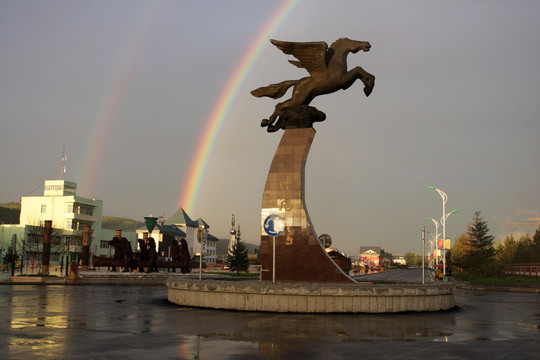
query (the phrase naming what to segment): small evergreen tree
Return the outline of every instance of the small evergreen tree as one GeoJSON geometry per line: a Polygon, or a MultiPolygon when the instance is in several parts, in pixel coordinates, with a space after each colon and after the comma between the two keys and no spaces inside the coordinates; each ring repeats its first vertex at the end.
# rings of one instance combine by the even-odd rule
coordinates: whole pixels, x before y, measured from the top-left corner
{"type": "Polygon", "coordinates": [[[10,245],[6,251],[4,251],[2,255],[4,265],[5,264],[12,264],[13,262],[17,262],[19,259],[19,255],[17,251],[14,256],[13,253],[13,247],[10,245]]]}
{"type": "Polygon", "coordinates": [[[247,272],[249,267],[248,256],[248,250],[245,244],[241,240],[241,233],[240,226],[238,226],[238,230],[236,236],[236,242],[230,252],[228,252],[227,259],[228,264],[231,271],[236,271],[238,275],[241,272],[247,272]]]}
{"type": "Polygon", "coordinates": [[[487,223],[480,215],[480,211],[476,211],[472,223],[469,224],[467,228],[467,246],[470,248],[465,257],[463,266],[466,271],[478,273],[486,275],[495,275],[495,250],[493,244],[494,236],[489,234],[489,229],[487,223]]]}

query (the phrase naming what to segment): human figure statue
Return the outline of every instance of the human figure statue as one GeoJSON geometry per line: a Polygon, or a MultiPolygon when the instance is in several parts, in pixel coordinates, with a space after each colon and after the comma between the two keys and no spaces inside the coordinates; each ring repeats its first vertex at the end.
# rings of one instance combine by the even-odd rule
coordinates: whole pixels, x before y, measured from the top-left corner
{"type": "Polygon", "coordinates": [[[181,272],[184,273],[190,273],[191,271],[190,266],[191,258],[187,242],[183,237],[180,241],[181,255],[181,272]]]}
{"type": "MultiPolygon", "coordinates": [[[[141,260],[149,260],[148,247],[144,239],[140,238],[142,239],[138,239],[139,249],[140,249],[139,258],[141,260]]],[[[144,272],[144,268],[141,266],[139,266],[139,272],[144,272]]]]}
{"type": "Polygon", "coordinates": [[[120,241],[121,241],[122,248],[124,255],[124,268],[123,272],[129,272],[133,265],[134,254],[132,249],[131,244],[125,237],[122,237],[120,241]]]}
{"type": "MultiPolygon", "coordinates": [[[[181,247],[177,240],[173,240],[172,242],[171,249],[171,254],[172,260],[174,263],[178,263],[181,262],[181,247]]],[[[176,268],[174,266],[172,269],[172,272],[175,272],[176,268]]]]}
{"type": "MultiPolygon", "coordinates": [[[[124,254],[123,249],[120,238],[119,238],[115,236],[112,240],[108,242],[108,246],[109,245],[114,247],[114,253],[113,258],[116,259],[124,259],[124,254]]],[[[113,265],[111,268],[111,271],[115,272],[117,267],[113,265]]]]}
{"type": "Polygon", "coordinates": [[[146,272],[147,273],[155,272],[159,272],[157,265],[158,253],[157,253],[155,240],[151,237],[149,237],[148,240],[148,248],[149,266],[146,272]]]}
{"type": "MultiPolygon", "coordinates": [[[[276,105],[274,113],[267,119],[262,119],[261,126],[266,127],[268,132],[273,132],[286,127],[282,122],[285,109],[302,105],[309,105],[315,97],[347,89],[358,79],[364,83],[364,93],[368,97],[374,88],[375,77],[358,66],[350,70],[347,69],[347,55],[362,50],[366,52],[370,50],[371,46],[369,42],[352,40],[347,38],[339,38],[329,48],[326,42],[292,42],[280,41],[271,39],[270,42],[288,55],[294,56],[298,60],[289,60],[290,63],[300,68],[304,68],[309,72],[309,76],[296,80],[288,80],[256,89],[250,92],[253,96],[260,97],[266,96],[275,99],[282,97],[290,87],[293,87],[292,97],[287,100],[276,105]]],[[[312,124],[298,126],[293,123],[293,119],[289,119],[286,128],[297,127],[312,127],[312,124]]],[[[322,121],[320,115],[313,121],[322,121]]]]}

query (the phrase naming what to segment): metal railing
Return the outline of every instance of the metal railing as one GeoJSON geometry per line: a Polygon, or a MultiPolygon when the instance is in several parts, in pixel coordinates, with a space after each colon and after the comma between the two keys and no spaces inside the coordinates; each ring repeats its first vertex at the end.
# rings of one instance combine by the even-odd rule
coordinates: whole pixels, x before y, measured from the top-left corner
{"type": "Polygon", "coordinates": [[[540,277],[540,263],[525,263],[521,264],[504,264],[504,273],[508,275],[530,276],[533,277],[540,277]]]}

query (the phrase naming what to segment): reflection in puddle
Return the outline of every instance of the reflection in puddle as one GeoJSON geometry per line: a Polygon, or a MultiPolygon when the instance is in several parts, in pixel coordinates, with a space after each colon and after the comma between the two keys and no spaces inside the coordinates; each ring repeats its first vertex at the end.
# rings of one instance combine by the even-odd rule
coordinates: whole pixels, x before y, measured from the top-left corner
{"type": "Polygon", "coordinates": [[[240,355],[249,352],[257,351],[257,345],[249,342],[211,339],[199,336],[181,336],[180,339],[181,344],[176,348],[175,355],[168,358],[172,360],[189,359],[216,359],[223,358],[223,354],[236,354],[240,355]]]}
{"type": "Polygon", "coordinates": [[[250,341],[256,341],[260,339],[265,339],[269,342],[294,341],[326,341],[348,342],[394,340],[414,340],[420,338],[432,338],[452,335],[455,324],[453,317],[443,316],[432,314],[428,317],[424,314],[407,314],[370,315],[366,314],[336,315],[282,315],[268,314],[252,320],[246,323],[241,330],[236,332],[235,337],[250,341]],[[434,319],[439,326],[433,326],[434,319]]]}
{"type": "MultiPolygon", "coordinates": [[[[67,354],[77,354],[80,359],[109,358],[157,359],[264,358],[296,359],[301,358],[341,358],[370,351],[373,347],[386,352],[389,343],[410,349],[448,343],[454,348],[474,342],[486,346],[501,340],[527,341],[538,338],[540,317],[538,313],[539,299],[537,295],[493,293],[489,296],[461,293],[456,296],[460,307],[450,311],[430,313],[366,314],[286,314],[231,311],[181,307],[166,302],[166,289],[150,287],[75,286],[57,287],[10,286],[0,299],[0,318],[6,326],[0,329],[0,347],[4,345],[9,359],[27,358],[54,359],[65,358],[67,354]]],[[[391,355],[404,355],[396,349],[391,355]]]]}

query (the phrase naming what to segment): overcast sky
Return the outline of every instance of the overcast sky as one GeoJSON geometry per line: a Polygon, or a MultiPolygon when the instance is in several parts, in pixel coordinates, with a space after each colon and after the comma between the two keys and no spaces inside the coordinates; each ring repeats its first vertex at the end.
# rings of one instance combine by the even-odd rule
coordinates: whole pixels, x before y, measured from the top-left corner
{"type": "MultiPolygon", "coordinates": [[[[476,210],[480,210],[497,242],[509,234],[533,233],[536,227],[504,225],[540,216],[540,2],[535,0],[380,1],[302,0],[268,38],[290,41],[325,41],[329,44],[342,36],[371,42],[372,50],[348,55],[349,67],[360,66],[377,77],[372,95],[366,99],[360,82],[343,91],[317,98],[311,105],[326,113],[328,120],[314,125],[317,131],[306,165],[306,206],[317,234],[330,233],[335,247],[356,256],[361,245],[377,245],[392,253],[421,252],[421,228],[425,225],[429,239],[436,228],[427,217],[442,218],[442,198],[427,186],[437,186],[448,194],[447,211],[460,209],[447,219],[447,237],[454,238],[465,231],[476,210]]],[[[176,211],[196,150],[210,115],[232,74],[265,24],[283,1],[142,1],[134,0],[54,1],[0,0],[0,151],[1,157],[0,202],[19,201],[22,196],[42,195],[44,179],[59,179],[63,145],[68,156],[64,179],[79,183],[79,195],[104,200],[104,214],[141,220],[149,214],[170,216],[176,211]]],[[[290,58],[268,42],[243,82],[214,145],[191,217],[205,219],[215,237],[227,237],[233,210],[242,229],[243,241],[260,243],[260,210],[266,175],[283,131],[269,134],[260,125],[260,120],[270,115],[276,100],[250,96],[251,89],[281,81],[301,78],[308,74],[286,62],[290,58]]]]}

